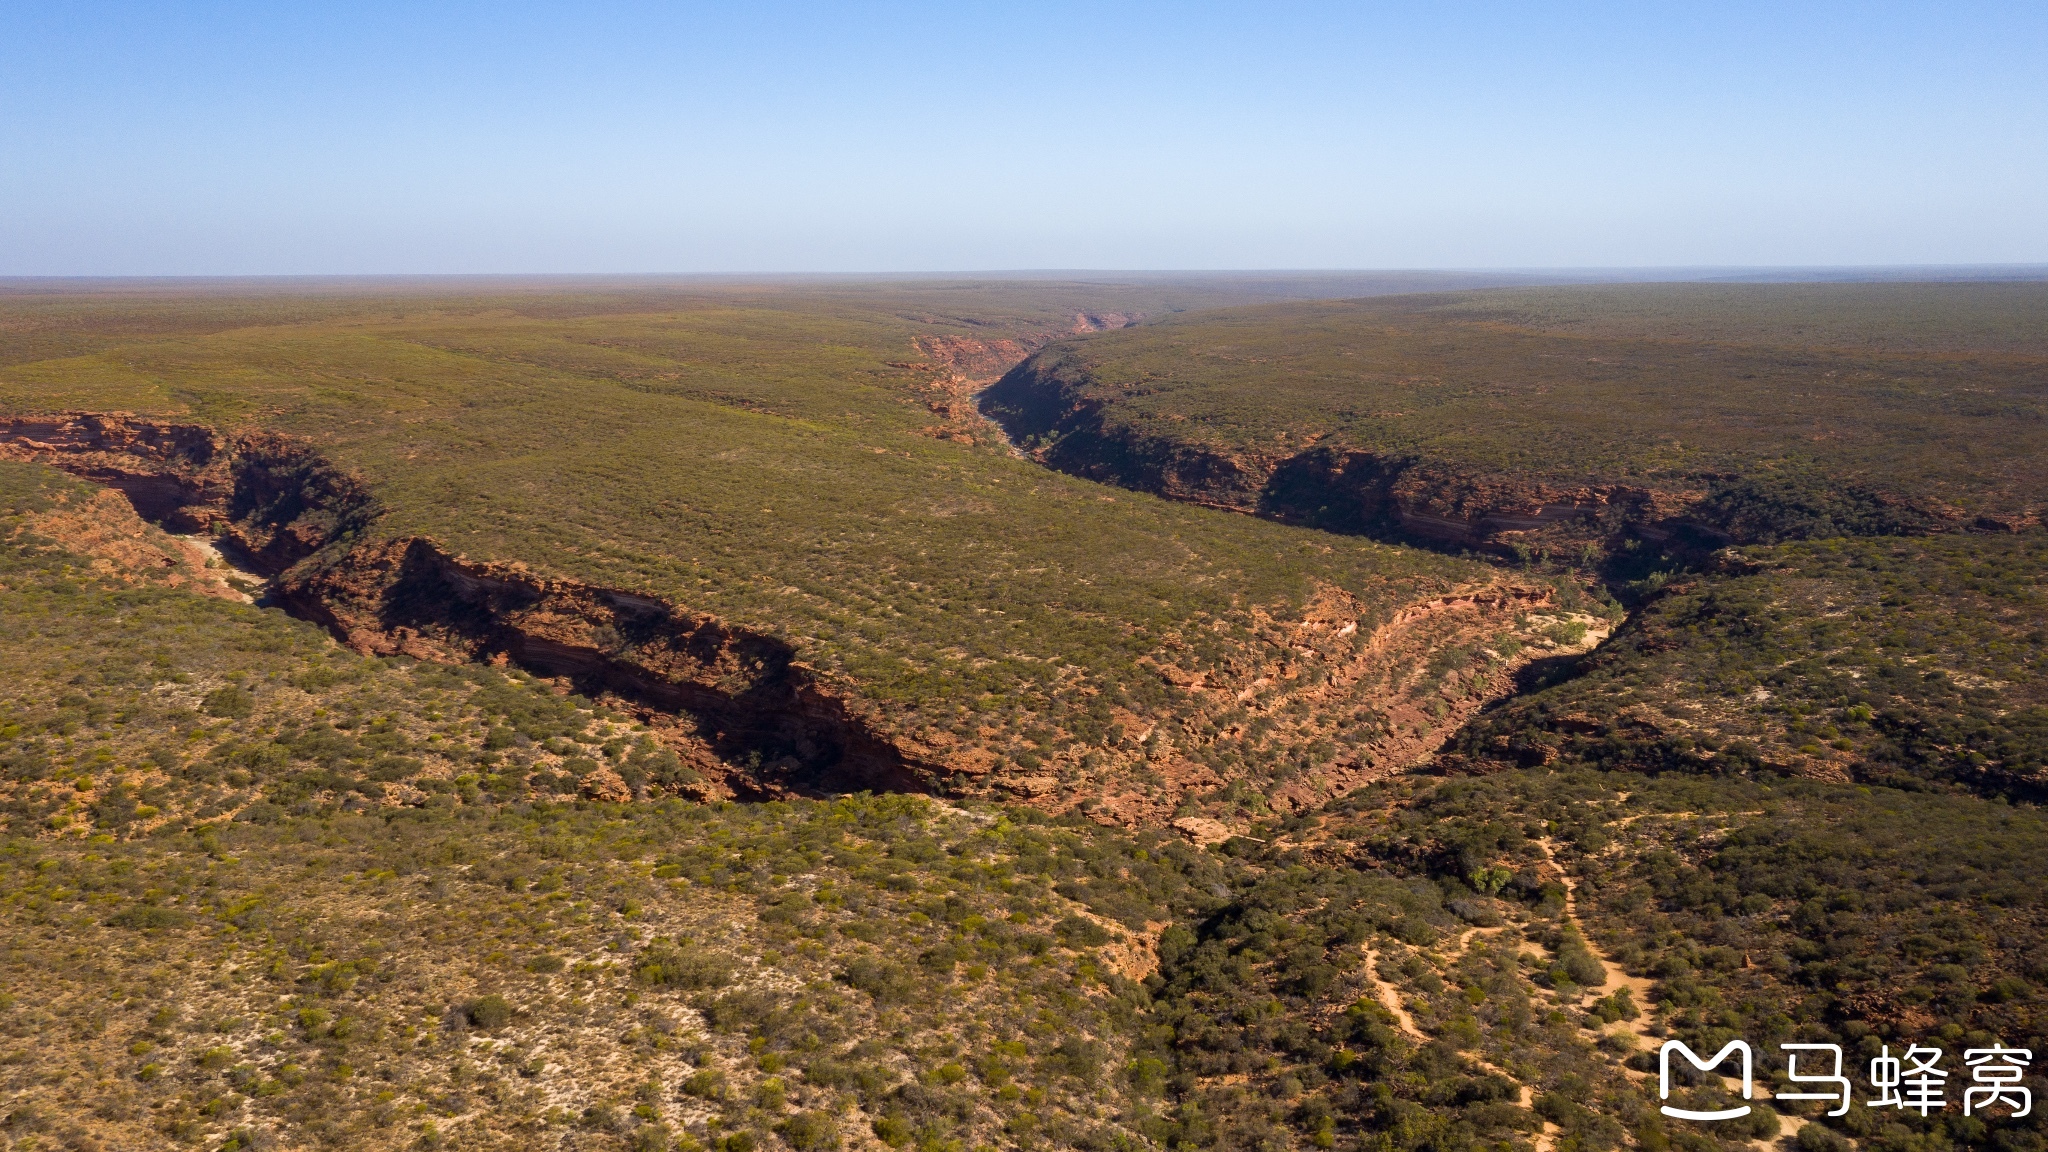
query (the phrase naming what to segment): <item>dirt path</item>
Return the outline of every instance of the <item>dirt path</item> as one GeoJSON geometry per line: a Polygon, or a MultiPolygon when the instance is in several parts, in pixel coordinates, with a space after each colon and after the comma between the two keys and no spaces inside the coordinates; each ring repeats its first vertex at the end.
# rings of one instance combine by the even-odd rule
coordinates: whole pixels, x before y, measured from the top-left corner
{"type": "Polygon", "coordinates": [[[1455,964],[1460,959],[1469,951],[1471,941],[1476,937],[1486,937],[1505,931],[1507,926],[1503,924],[1491,927],[1472,927],[1467,929],[1459,936],[1451,963],[1455,964]]]}
{"type": "MultiPolygon", "coordinates": [[[[1625,1033],[1634,1037],[1637,1048],[1652,1051],[1660,1049],[1665,1040],[1650,1031],[1655,1002],[1652,979],[1630,975],[1586,930],[1577,913],[1577,879],[1557,863],[1556,845],[1550,838],[1539,840],[1550,869],[1556,874],[1566,891],[1565,920],[1575,929],[1607,974],[1607,987],[1626,987],[1639,1010],[1636,1018],[1595,1026],[1601,1034],[1625,1033]]],[[[1790,1115],[1774,1109],[1779,1121],[1778,1138],[1752,1140],[1749,1145],[1760,1152],[1776,1152],[1779,1144],[1793,1137],[1809,1122],[1805,1117],[1790,1115]]],[[[1655,1075],[1617,1064],[1626,1076],[1654,1092],[1655,1075]]],[[[1768,1083],[1753,1077],[1754,1101],[1770,1100],[1768,1083]]],[[[1740,1078],[1723,1076],[1722,1080],[1732,1094],[1741,1094],[1740,1078]]]]}
{"type": "MultiPolygon", "coordinates": [[[[1620,1020],[1599,1026],[1596,1030],[1602,1034],[1624,1033],[1633,1036],[1639,1048],[1657,1049],[1664,1041],[1651,1032],[1654,982],[1646,977],[1631,976],[1586,930],[1577,913],[1577,879],[1556,863],[1555,843],[1546,838],[1538,842],[1544,851],[1549,870],[1555,873],[1565,889],[1565,920],[1579,935],[1606,972],[1606,988],[1626,988],[1639,1011],[1634,1020],[1620,1020]]],[[[1652,1079],[1650,1074],[1630,1069],[1623,1065],[1622,1070],[1634,1080],[1652,1079]]]]}
{"type": "MultiPolygon", "coordinates": [[[[1399,1030],[1419,1044],[1430,1042],[1430,1038],[1419,1028],[1394,985],[1380,976],[1378,969],[1380,954],[1368,945],[1365,950],[1366,971],[1374,989],[1376,1000],[1394,1016],[1399,1030]]],[[[1525,1109],[1533,1109],[1534,1092],[1531,1086],[1488,1059],[1467,1052],[1466,1057],[1481,1068],[1515,1084],[1518,1089],[1518,1104],[1525,1109]]],[[[1471,927],[1460,934],[1448,964],[1453,965],[1466,954],[1473,938],[1493,935],[1506,930],[1506,925],[1487,928],[1471,927]]],[[[1534,1152],[1552,1152],[1562,1130],[1545,1118],[1540,1131],[1533,1138],[1534,1152]]]]}
{"type": "Polygon", "coordinates": [[[1378,974],[1379,953],[1368,945],[1365,950],[1366,973],[1374,988],[1377,1000],[1395,1017],[1398,1029],[1421,1045],[1428,1043],[1431,1039],[1420,1030],[1402,1001],[1397,988],[1378,974]]]}
{"type": "MultiPolygon", "coordinates": [[[[1564,922],[1574,928],[1606,972],[1605,991],[1625,988],[1638,1009],[1636,1017],[1607,1023],[1592,1022],[1588,1029],[1599,1035],[1628,1035],[1637,1050],[1656,1052],[1665,1040],[1651,1031],[1655,1007],[1654,980],[1632,975],[1587,932],[1578,912],[1578,880],[1558,863],[1558,846],[1547,838],[1538,842],[1545,855],[1542,871],[1555,876],[1565,889],[1564,922]]],[[[1400,1032],[1418,1044],[1431,1042],[1407,1008],[1397,986],[1378,972],[1382,953],[1368,944],[1363,952],[1375,1000],[1391,1013],[1400,1032]]],[[[1506,931],[1506,927],[1470,927],[1459,933],[1440,967],[1453,967],[1469,952],[1475,941],[1506,931]]],[[[1779,1121],[1779,1136],[1749,1142],[1755,1152],[1776,1152],[1808,1122],[1805,1118],[1774,1111],[1779,1121]]],[[[1516,1083],[1520,1106],[1533,1109],[1533,1087],[1491,1061],[1467,1052],[1466,1057],[1482,1069],[1516,1083]]],[[[1532,1139],[1535,1152],[1553,1152],[1562,1131],[1547,1118],[1532,1139]]],[[[1654,1094],[1656,1074],[1616,1064],[1625,1078],[1654,1094]]],[[[1545,952],[1531,941],[1522,940],[1517,951],[1543,957],[1545,952]]],[[[1767,1083],[1756,1083],[1754,1101],[1770,1100],[1767,1083]]],[[[1738,1078],[1722,1077],[1731,1092],[1739,1095],[1741,1086],[1738,1078]]],[[[1561,1008],[1564,1003],[1541,991],[1561,1008]]]]}

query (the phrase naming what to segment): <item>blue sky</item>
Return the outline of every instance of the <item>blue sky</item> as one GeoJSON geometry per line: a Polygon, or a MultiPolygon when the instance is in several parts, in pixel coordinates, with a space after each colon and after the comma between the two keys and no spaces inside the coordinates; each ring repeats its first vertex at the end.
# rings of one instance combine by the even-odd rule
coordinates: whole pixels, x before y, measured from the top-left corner
{"type": "Polygon", "coordinates": [[[1050,268],[1469,268],[2048,262],[2048,6],[2039,3],[1381,4],[826,4],[68,3],[19,0],[0,6],[0,275],[531,272],[876,271],[1050,268]]]}

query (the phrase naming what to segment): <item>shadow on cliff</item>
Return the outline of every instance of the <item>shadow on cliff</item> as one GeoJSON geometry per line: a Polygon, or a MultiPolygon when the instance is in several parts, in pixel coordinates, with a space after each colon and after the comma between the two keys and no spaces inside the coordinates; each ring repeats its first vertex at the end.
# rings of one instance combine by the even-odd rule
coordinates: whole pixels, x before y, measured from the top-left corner
{"type": "Polygon", "coordinates": [[[942,771],[913,759],[878,732],[777,637],[686,612],[660,598],[534,575],[520,567],[463,561],[427,538],[381,539],[375,530],[384,510],[361,478],[331,463],[304,440],[261,431],[226,436],[206,426],[162,422],[123,413],[67,413],[60,416],[0,418],[0,453],[39,461],[123,492],[144,518],[176,532],[210,532],[237,565],[274,579],[263,603],[322,626],[356,651],[430,659],[511,662],[540,675],[564,677],[587,695],[617,699],[633,710],[679,717],[723,768],[724,783],[743,796],[830,794],[856,791],[937,792],[942,771]]]}
{"type": "Polygon", "coordinates": [[[395,565],[379,562],[373,546],[341,558],[327,571],[295,581],[298,598],[315,598],[334,629],[359,642],[365,627],[405,648],[407,637],[429,638],[431,647],[473,661],[507,661],[540,675],[565,678],[584,695],[617,700],[629,708],[681,718],[712,755],[731,769],[724,782],[742,795],[839,794],[853,791],[932,792],[937,773],[920,772],[910,759],[852,714],[842,699],[823,689],[786,641],[712,618],[686,614],[659,599],[567,581],[542,580],[516,568],[468,563],[448,555],[429,539],[415,538],[386,546],[403,549],[395,565]]]}

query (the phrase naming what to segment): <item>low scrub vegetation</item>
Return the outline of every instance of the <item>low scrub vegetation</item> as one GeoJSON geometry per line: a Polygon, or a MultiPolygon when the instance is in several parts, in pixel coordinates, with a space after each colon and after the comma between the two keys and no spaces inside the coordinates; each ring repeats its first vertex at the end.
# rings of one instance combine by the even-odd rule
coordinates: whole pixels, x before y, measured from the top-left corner
{"type": "MultiPolygon", "coordinates": [[[[2048,827],[2038,807],[1979,798],[1791,778],[1631,774],[1563,765],[1445,783],[1416,792],[1411,799],[1360,793],[1299,833],[1343,843],[1346,860],[1368,859],[1431,878],[1446,891],[1461,891],[1493,873],[1539,912],[1570,916],[1611,963],[1610,981],[1634,980],[1638,989],[1566,995],[1582,1035],[1654,1091],[1654,1043],[1674,1037],[1703,1052],[1742,1037],[1758,1052],[1759,1077],[1788,1091],[1781,1042],[1843,1044],[1858,1103],[1843,1117],[1824,1116],[1820,1105],[1780,1103],[1780,1113],[1825,1126],[1799,1135],[1799,1147],[1843,1147],[1843,1137],[1885,1152],[1959,1146],[2036,1149],[2048,1144],[2039,1112],[2021,1119],[1966,1117],[1955,1107],[1929,1116],[1864,1106],[1869,1058],[1914,1043],[1943,1048],[1958,1069],[1960,1049],[1997,1043],[2040,1051],[2048,1042],[2043,993],[2043,863],[2048,827]]],[[[1614,1110],[1642,1145],[1658,1146],[1654,1117],[1636,1123],[1614,1110]]],[[[1662,1140],[1697,1148],[1699,1128],[1668,1125],[1662,1140]]]]}
{"type": "MultiPolygon", "coordinates": [[[[430,535],[452,553],[636,592],[776,638],[905,749],[987,772],[1057,777],[1070,797],[1148,778],[1131,770],[1143,733],[1204,724],[1198,699],[1154,669],[1170,662],[1213,675],[1287,659],[1290,632],[1320,595],[1351,596],[1365,633],[1409,603],[1497,576],[1469,562],[1354,540],[1325,540],[1264,523],[1122,492],[1046,471],[994,444],[934,438],[923,389],[950,369],[919,357],[919,337],[1041,339],[1102,302],[1109,288],[1055,285],[1044,288],[626,294],[594,297],[247,300],[233,323],[131,338],[154,304],[11,299],[7,305],[98,350],[0,366],[0,410],[128,409],[307,436],[336,466],[362,474],[382,515],[370,531],[381,536],[430,535]]],[[[1130,289],[1134,310],[1173,307],[1178,288],[1130,289]]]]}
{"type": "MultiPolygon", "coordinates": [[[[162,299],[24,295],[1,303],[0,408],[137,408],[318,440],[263,496],[283,508],[364,478],[373,496],[323,531],[430,535],[483,569],[629,588],[772,638],[728,652],[741,685],[749,654],[783,649],[889,740],[1012,778],[1035,805],[862,793],[727,802],[652,705],[489,658],[466,664],[352,652],[97,487],[33,463],[0,463],[0,1148],[616,1149],[620,1152],[1276,1152],[1754,1152],[2048,1152],[2048,1116],[1962,1115],[1962,1050],[2001,1042],[2048,1060],[2046,543],[2023,522],[2037,496],[2041,295],[2036,287],[1547,289],[1192,315],[1076,340],[1045,359],[1119,377],[1109,419],[1238,461],[1392,449],[1443,465],[1473,507],[1547,485],[1640,485],[1663,520],[1599,521],[1569,556],[1538,537],[1488,537],[1492,563],[1235,516],[1046,472],[934,406],[933,337],[1026,344],[1236,296],[1166,284],[989,286],[162,299]],[[1668,1038],[1704,1052],[1750,1040],[1766,1091],[1738,1124],[1694,1126],[1661,1114],[1654,1052],[1668,1038]],[[1917,1043],[1949,1054],[1951,1108],[1929,1115],[1863,1106],[1868,1059],[1917,1043]],[[1785,1100],[1784,1042],[1843,1043],[1859,1103],[1843,1117],[1785,1100]],[[1110,806],[1108,787],[1163,796],[1156,808],[1110,806]],[[1676,413],[1670,437],[1638,434],[1655,405],[1676,413]]],[[[1718,1107],[1729,1092],[1694,1076],[1677,1098],[1718,1107]]]]}
{"type": "Polygon", "coordinates": [[[1337,529],[1541,551],[1553,562],[1585,563],[1576,550],[1617,547],[1629,528],[1657,522],[1747,544],[1837,534],[1921,532],[1977,522],[2037,526],[2047,477],[2037,446],[2048,410],[2041,372],[2048,288],[2020,285],[1647,286],[1512,290],[1372,300],[1283,304],[1184,315],[1048,346],[991,394],[996,414],[1048,462],[1070,471],[1337,529]],[[1581,506],[1584,514],[1555,519],[1562,506],[1581,506]],[[1525,521],[1549,505],[1552,521],[1525,521]]]}
{"type": "Polygon", "coordinates": [[[1563,682],[1516,699],[1461,733],[1455,749],[1476,762],[1542,763],[1561,759],[1635,770],[1733,774],[1770,770],[1910,788],[1961,787],[2040,802],[2048,774],[2048,536],[2028,535],[1829,540],[1746,550],[1725,560],[1732,572],[1690,576],[1665,586],[1600,653],[1553,671],[1563,682]]]}

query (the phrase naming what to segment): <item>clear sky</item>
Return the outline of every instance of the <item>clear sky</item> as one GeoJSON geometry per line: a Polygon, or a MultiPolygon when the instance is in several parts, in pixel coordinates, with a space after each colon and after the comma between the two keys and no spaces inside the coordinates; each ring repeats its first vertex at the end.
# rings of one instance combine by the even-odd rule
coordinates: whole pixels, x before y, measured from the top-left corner
{"type": "Polygon", "coordinates": [[[726,3],[206,3],[13,0],[0,5],[0,275],[318,273],[856,271],[1058,268],[1461,268],[2048,262],[2048,3],[1856,2],[1249,4],[726,3]]]}

